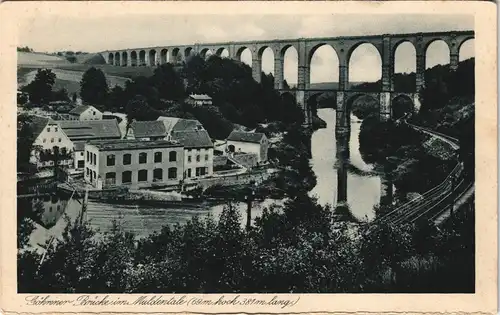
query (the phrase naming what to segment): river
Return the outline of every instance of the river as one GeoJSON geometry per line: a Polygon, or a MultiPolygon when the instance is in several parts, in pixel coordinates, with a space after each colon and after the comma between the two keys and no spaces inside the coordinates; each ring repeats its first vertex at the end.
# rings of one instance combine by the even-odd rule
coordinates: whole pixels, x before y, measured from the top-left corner
{"type": "Polygon", "coordinates": [[[312,157],[310,161],[313,170],[317,178],[317,184],[310,194],[317,197],[320,204],[335,206],[343,200],[338,200],[339,183],[344,186],[346,201],[352,214],[359,220],[370,220],[374,218],[373,207],[380,202],[381,188],[381,182],[380,177],[370,174],[374,167],[364,162],[359,150],[359,135],[361,123],[356,121],[351,121],[351,129],[350,136],[346,139],[335,139],[335,127],[336,113],[334,109],[328,108],[318,109],[318,116],[327,123],[327,127],[314,132],[312,136],[312,157]],[[337,154],[343,149],[348,149],[346,154],[337,154]],[[338,146],[347,146],[347,148],[342,148],[338,146]]]}
{"type": "MultiPolygon", "coordinates": [[[[364,162],[359,151],[358,137],[361,123],[351,122],[351,133],[349,139],[335,139],[335,111],[331,109],[319,109],[317,115],[327,123],[327,128],[316,130],[312,136],[312,157],[310,161],[313,170],[317,178],[317,185],[309,194],[317,197],[320,204],[325,205],[329,204],[335,206],[345,198],[351,212],[359,220],[371,220],[374,216],[373,206],[379,203],[381,182],[379,177],[367,174],[372,170],[372,166],[364,162]],[[347,154],[340,154],[342,147],[347,154]],[[340,194],[338,189],[340,183],[340,194]]],[[[92,227],[103,232],[108,231],[112,226],[113,220],[117,220],[125,230],[133,232],[139,237],[143,237],[160,230],[163,225],[183,224],[195,216],[205,217],[209,212],[216,220],[222,212],[224,205],[205,207],[200,206],[166,207],[111,204],[89,200],[86,212],[86,217],[92,227]]],[[[39,225],[33,235],[33,243],[41,243],[52,235],[57,235],[62,232],[66,223],[62,218],[64,213],[72,220],[78,217],[81,209],[81,201],[74,199],[69,201],[65,198],[46,198],[43,202],[44,211],[42,215],[42,221],[45,228],[39,225]]],[[[269,200],[262,202],[254,202],[252,209],[252,220],[261,215],[264,208],[274,203],[282,204],[282,201],[269,200]]],[[[236,206],[240,214],[242,226],[246,224],[246,214],[247,204],[237,202],[236,206]]]]}

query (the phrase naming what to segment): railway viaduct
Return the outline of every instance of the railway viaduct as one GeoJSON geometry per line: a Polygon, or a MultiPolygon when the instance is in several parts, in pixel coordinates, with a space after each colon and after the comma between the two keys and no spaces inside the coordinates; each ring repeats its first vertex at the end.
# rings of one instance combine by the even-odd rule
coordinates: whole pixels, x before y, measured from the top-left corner
{"type": "Polygon", "coordinates": [[[210,43],[198,43],[190,45],[175,45],[107,51],[101,52],[107,64],[130,67],[139,66],[155,66],[166,63],[182,63],[189,55],[198,54],[205,58],[209,52],[221,56],[226,50],[229,58],[240,60],[244,50],[248,49],[252,56],[252,73],[255,80],[260,82],[262,70],[262,56],[266,48],[270,48],[273,52],[274,58],[274,68],[275,88],[282,93],[293,93],[299,105],[304,109],[307,122],[311,121],[311,110],[308,105],[309,98],[325,92],[325,90],[312,90],[310,83],[310,67],[312,56],[317,49],[324,45],[330,45],[336,53],[339,61],[339,84],[337,89],[331,92],[336,93],[336,132],[341,135],[349,131],[349,105],[356,98],[362,94],[367,94],[377,99],[380,106],[380,119],[387,119],[391,117],[393,100],[398,97],[405,97],[410,99],[417,110],[420,106],[418,95],[426,83],[424,77],[427,47],[436,40],[442,40],[448,45],[450,56],[450,70],[456,70],[459,60],[459,53],[461,45],[466,41],[474,38],[474,31],[446,31],[437,32],[402,34],[314,38],[284,39],[234,42],[210,43]],[[372,44],[379,52],[382,63],[381,91],[368,93],[349,90],[349,61],[354,50],[360,45],[366,43],[372,44]],[[394,90],[394,77],[395,53],[398,45],[405,42],[409,42],[414,46],[416,54],[416,85],[414,93],[399,93],[394,90]],[[296,88],[292,90],[283,90],[283,82],[284,54],[289,47],[294,47],[298,55],[298,79],[296,88]]]}

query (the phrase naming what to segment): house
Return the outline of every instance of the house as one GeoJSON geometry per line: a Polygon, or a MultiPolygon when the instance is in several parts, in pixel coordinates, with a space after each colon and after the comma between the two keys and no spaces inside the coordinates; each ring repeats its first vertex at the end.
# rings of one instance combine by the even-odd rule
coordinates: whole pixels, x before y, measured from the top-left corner
{"type": "Polygon", "coordinates": [[[186,100],[186,103],[191,104],[189,105],[195,106],[212,105],[212,98],[209,96],[205,94],[190,94],[186,100]]]}
{"type": "Polygon", "coordinates": [[[94,107],[90,105],[82,105],[76,107],[69,112],[70,119],[73,120],[87,121],[88,120],[101,120],[103,116],[103,115],[99,110],[94,107]]]}
{"type": "Polygon", "coordinates": [[[84,177],[85,181],[97,189],[110,188],[120,186],[128,186],[132,188],[138,188],[156,186],[178,185],[182,179],[183,169],[184,153],[182,144],[164,140],[152,141],[130,140],[112,140],[110,141],[95,141],[85,144],[85,166],[84,177]]]}
{"type": "Polygon", "coordinates": [[[94,121],[90,120],[86,121],[72,120],[63,120],[57,121],[58,124],[68,138],[73,144],[73,167],[76,169],[84,169],[84,147],[86,142],[98,140],[108,140],[121,139],[121,133],[116,120],[114,119],[107,120],[96,120],[94,121]]]}
{"type": "Polygon", "coordinates": [[[58,147],[61,157],[61,164],[68,165],[72,163],[72,158],[68,158],[68,156],[73,150],[73,143],[65,133],[57,121],[55,121],[49,118],[37,116],[32,116],[32,127],[34,139],[33,148],[30,159],[30,162],[37,165],[37,167],[53,166],[54,162],[51,156],[54,152],[54,148],[58,147]]]}
{"type": "Polygon", "coordinates": [[[257,155],[257,162],[267,161],[267,155],[269,146],[269,142],[265,134],[252,132],[233,131],[227,138],[226,151],[230,153],[241,152],[249,153],[253,153],[257,155]]]}
{"type": "Polygon", "coordinates": [[[213,144],[206,130],[188,130],[186,131],[182,131],[172,132],[171,139],[182,144],[184,148],[184,178],[198,178],[213,175],[213,158],[214,154],[213,144]]]}

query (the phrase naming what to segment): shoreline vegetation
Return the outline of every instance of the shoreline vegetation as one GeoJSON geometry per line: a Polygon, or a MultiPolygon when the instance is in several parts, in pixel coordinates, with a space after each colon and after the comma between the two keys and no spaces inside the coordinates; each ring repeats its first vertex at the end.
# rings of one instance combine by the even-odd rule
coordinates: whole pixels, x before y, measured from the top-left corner
{"type": "MultiPolygon", "coordinates": [[[[280,166],[280,172],[253,189],[245,185],[237,187],[232,191],[222,187],[211,187],[206,193],[194,191],[193,196],[222,198],[234,193],[234,200],[254,194],[256,198],[273,194],[287,197],[283,205],[273,205],[264,209],[254,226],[242,227],[239,214],[231,202],[227,204],[218,219],[210,215],[206,218],[194,217],[184,225],[164,226],[162,230],[136,242],[133,233],[125,232],[118,222],[113,222],[113,230],[98,236],[88,223],[68,222],[61,239],[48,246],[45,260],[41,263],[41,255],[31,250],[18,251],[18,289],[20,293],[216,293],[220,292],[263,293],[421,293],[473,293],[475,276],[474,199],[465,204],[438,228],[429,222],[398,225],[382,225],[372,233],[364,233],[370,224],[358,224],[352,229],[353,218],[348,208],[341,205],[335,209],[321,206],[307,194],[316,184],[316,177],[310,166],[312,130],[304,128],[289,116],[281,116],[279,108],[271,114],[280,117],[277,130],[284,139],[268,151],[269,159],[280,166]]],[[[410,193],[426,191],[445,176],[452,164],[428,154],[422,146],[423,136],[393,122],[381,123],[372,115],[374,109],[365,102],[352,110],[364,113],[359,139],[361,152],[366,161],[387,172],[397,188],[395,199],[404,200],[410,193]]],[[[430,75],[445,79],[433,81],[425,88],[433,92],[424,91],[421,112],[414,120],[434,129],[446,128],[457,131],[461,150],[459,156],[466,166],[466,172],[473,173],[473,126],[469,123],[475,107],[470,107],[459,114],[448,108],[455,108],[457,95],[464,99],[472,93],[469,85],[474,82],[473,63],[461,62],[457,75],[451,74],[446,67],[429,70],[430,75]],[[470,81],[465,82],[455,79],[458,75],[470,81]],[[434,84],[446,84],[446,89],[434,84]]],[[[178,104],[166,109],[158,109],[166,103],[157,100],[145,87],[156,86],[159,93],[168,82],[160,80],[171,71],[163,67],[150,79],[133,80],[130,86],[146,95],[132,97],[127,107],[134,108],[131,115],[137,115],[141,108],[151,111],[133,118],[146,120],[159,111],[186,113],[192,111],[178,104]]],[[[213,59],[208,65],[199,61],[186,67],[184,73],[190,90],[204,92],[219,82],[206,75],[221,62],[230,67],[226,92],[246,88],[231,81],[231,74],[240,73],[246,83],[251,81],[251,71],[235,62],[213,59]]],[[[255,107],[259,99],[253,97],[240,112],[232,113],[228,97],[219,93],[221,119],[252,127],[267,119],[255,107]]],[[[30,229],[25,220],[27,208],[20,209],[18,203],[18,248],[25,248],[30,229]]],[[[272,79],[266,77],[263,84],[272,89],[272,79]]],[[[272,103],[275,95],[260,96],[272,103]]],[[[271,125],[266,134],[276,133],[271,125]]]]}

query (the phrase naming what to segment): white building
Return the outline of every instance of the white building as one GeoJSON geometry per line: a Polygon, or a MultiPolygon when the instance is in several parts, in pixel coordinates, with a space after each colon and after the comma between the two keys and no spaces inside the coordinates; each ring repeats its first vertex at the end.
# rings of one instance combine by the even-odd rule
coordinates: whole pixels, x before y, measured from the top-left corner
{"type": "Polygon", "coordinates": [[[94,107],[90,105],[84,105],[76,107],[68,113],[71,120],[78,120],[82,121],[91,120],[102,120],[103,118],[103,113],[94,107]]]}
{"type": "Polygon", "coordinates": [[[226,152],[231,153],[252,153],[257,155],[257,162],[267,161],[267,155],[269,146],[269,142],[265,134],[261,133],[234,131],[227,138],[226,148],[226,152]]]}
{"type": "MultiPolygon", "coordinates": [[[[30,159],[30,162],[35,164],[39,167],[49,166],[53,166],[53,160],[49,157],[54,151],[54,147],[58,147],[63,156],[71,153],[74,149],[72,141],[66,135],[58,123],[49,118],[34,116],[32,117],[33,135],[34,137],[33,148],[30,159]]],[[[61,164],[66,165],[71,164],[71,159],[62,159],[61,164]]]]}
{"type": "Polygon", "coordinates": [[[192,94],[186,99],[186,103],[190,104],[193,106],[199,106],[208,105],[212,105],[212,98],[209,96],[205,94],[192,94]]]}

